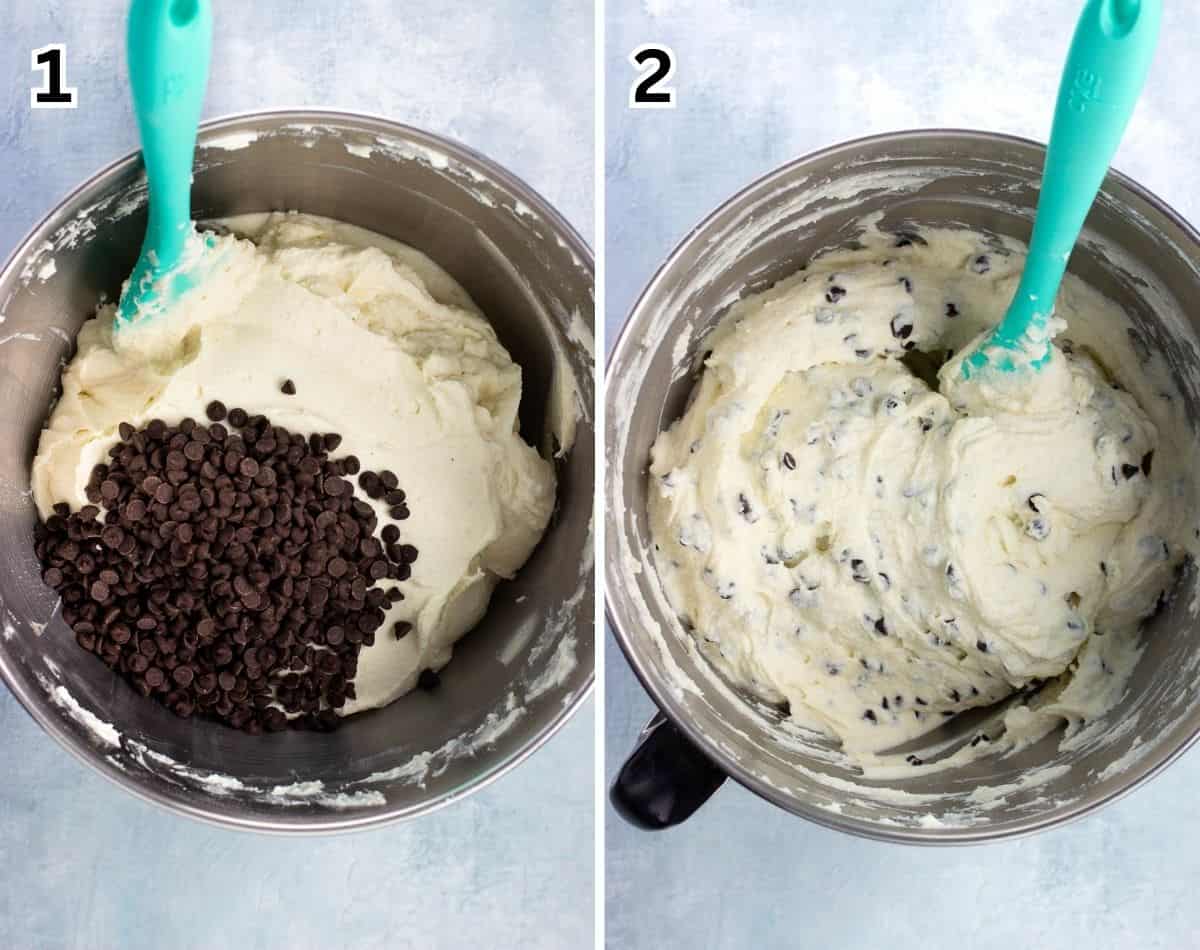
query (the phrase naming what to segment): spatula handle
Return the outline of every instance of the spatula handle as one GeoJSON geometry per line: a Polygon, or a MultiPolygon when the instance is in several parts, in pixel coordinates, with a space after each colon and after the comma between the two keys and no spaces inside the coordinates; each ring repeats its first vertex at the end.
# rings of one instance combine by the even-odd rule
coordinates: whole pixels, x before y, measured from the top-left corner
{"type": "Polygon", "coordinates": [[[1061,81],[1043,175],[1043,180],[1029,253],[1014,306],[1000,328],[1009,339],[995,338],[999,344],[1018,342],[1035,318],[1048,316],[1070,256],[1141,93],[1156,44],[1161,16],[1161,0],[1089,0],[1078,22],[1061,81]]]}
{"type": "Polygon", "coordinates": [[[145,248],[155,250],[157,268],[168,269],[178,262],[186,240],[190,218],[191,176],[197,129],[207,82],[212,39],[212,15],[210,0],[133,0],[128,18],[127,53],[130,82],[151,196],[145,248]]]}

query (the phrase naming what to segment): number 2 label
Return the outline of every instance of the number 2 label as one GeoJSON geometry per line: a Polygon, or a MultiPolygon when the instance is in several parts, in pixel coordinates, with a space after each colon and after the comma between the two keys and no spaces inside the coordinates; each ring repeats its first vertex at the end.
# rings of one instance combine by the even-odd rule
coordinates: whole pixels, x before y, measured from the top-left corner
{"type": "Polygon", "coordinates": [[[43,72],[43,84],[39,87],[35,87],[30,90],[30,103],[32,109],[68,109],[77,107],[77,88],[65,86],[65,56],[66,48],[64,44],[56,43],[34,49],[31,54],[31,70],[43,72]]]}
{"type": "Polygon", "coordinates": [[[629,107],[641,109],[650,108],[668,109],[676,106],[676,92],[674,88],[666,85],[675,72],[675,56],[673,51],[663,44],[640,44],[629,55],[628,60],[638,72],[638,77],[630,88],[629,107]]]}

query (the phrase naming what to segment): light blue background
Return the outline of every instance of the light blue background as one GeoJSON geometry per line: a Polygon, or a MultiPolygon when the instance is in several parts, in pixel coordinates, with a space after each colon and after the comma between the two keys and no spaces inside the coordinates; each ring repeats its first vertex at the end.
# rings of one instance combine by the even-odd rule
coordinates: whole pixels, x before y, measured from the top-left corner
{"type": "MultiPolygon", "coordinates": [[[[4,950],[232,948],[236,950],[495,947],[548,948],[591,946],[593,927],[593,705],[590,701],[557,737],[513,773],[460,804],[413,823],[358,835],[306,840],[281,840],[207,828],[135,800],[77,763],[40,731],[7,692],[0,687],[0,942],[4,950]]],[[[462,140],[515,171],[555,204],[589,240],[592,232],[593,98],[593,12],[587,0],[573,0],[536,10],[522,0],[417,2],[296,0],[255,3],[215,0],[216,34],[206,115],[279,106],[328,106],[376,112],[462,140]]],[[[0,259],[73,185],[137,145],[124,76],[124,3],[1,0],[0,13],[0,259]],[[31,48],[53,42],[67,43],[67,82],[81,90],[77,111],[29,111],[31,48]]]]}
{"type": "MultiPolygon", "coordinates": [[[[743,185],[785,161],[826,145],[875,132],[925,126],[961,126],[1005,131],[1045,140],[1060,69],[1080,4],[1069,0],[859,0],[853,3],[782,0],[608,0],[607,69],[607,328],[611,342],[640,289],[688,228],[743,185]],[[630,112],[625,106],[633,73],[625,58],[636,45],[665,42],[677,53],[676,110],[630,112]]],[[[654,835],[633,831],[609,810],[607,825],[607,945],[616,948],[825,948],[1014,950],[1200,947],[1200,795],[1200,752],[1192,752],[1151,784],[1092,818],[1029,840],[966,849],[932,850],[860,841],[792,818],[731,783],[681,828],[654,835]]],[[[1200,152],[1200,94],[1195,58],[1200,32],[1193,3],[1167,3],[1159,52],[1145,96],[1115,163],[1194,222],[1200,221],[1196,157],[1200,152]]],[[[653,708],[610,637],[606,659],[607,779],[611,779],[653,708]]]]}

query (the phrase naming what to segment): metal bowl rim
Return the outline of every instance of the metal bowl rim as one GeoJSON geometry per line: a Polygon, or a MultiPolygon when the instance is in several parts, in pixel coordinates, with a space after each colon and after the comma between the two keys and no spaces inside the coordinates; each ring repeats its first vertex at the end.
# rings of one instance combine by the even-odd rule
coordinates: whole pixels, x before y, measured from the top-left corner
{"type": "MultiPolygon", "coordinates": [[[[949,846],[1017,839],[1079,819],[1127,795],[1181,757],[1200,737],[1200,721],[1177,746],[1127,770],[1128,779],[1104,794],[1043,817],[1015,821],[1001,831],[982,828],[954,829],[895,828],[862,819],[840,816],[783,792],[743,768],[715,742],[710,741],[690,719],[681,713],[670,690],[650,673],[638,656],[633,638],[618,622],[615,604],[624,585],[615,564],[606,558],[605,575],[605,617],[629,665],[658,708],[730,778],[781,809],[825,827],[867,839],[914,845],[949,846]]],[[[773,181],[783,181],[806,166],[862,147],[904,142],[973,142],[1015,145],[1044,154],[1047,146],[1034,140],[1010,134],[958,128],[926,128],[879,133],[844,141],[806,154],[766,172],[728,198],[689,229],[651,276],[629,311],[606,360],[605,386],[606,416],[611,371],[634,339],[632,327],[650,298],[657,293],[669,270],[721,215],[773,181]]],[[[1200,257],[1200,233],[1159,196],[1112,167],[1107,178],[1144,201],[1182,232],[1200,257]]],[[[609,493],[610,468],[605,470],[605,498],[609,493]]]]}
{"type": "MultiPolygon", "coordinates": [[[[458,788],[408,808],[386,809],[359,817],[321,812],[302,813],[290,820],[226,814],[187,803],[166,792],[147,789],[128,781],[118,769],[105,767],[94,746],[85,737],[66,727],[61,718],[50,714],[46,702],[21,687],[4,651],[0,651],[0,678],[34,721],[74,758],[136,798],[174,813],[214,826],[281,836],[319,835],[366,830],[409,820],[441,809],[488,786],[527,759],[561,729],[593,693],[595,678],[594,664],[582,688],[516,752],[458,788]]],[[[249,120],[300,122],[312,120],[343,124],[355,131],[377,131],[431,146],[485,170],[488,175],[519,196],[545,218],[594,280],[594,259],[590,246],[552,205],[521,178],[475,150],[452,139],[366,112],[306,108],[240,112],[214,117],[199,124],[200,136],[249,120]]],[[[140,161],[141,150],[136,149],[106,164],[70,191],[27,231],[0,269],[0,285],[8,279],[21,261],[35,248],[36,239],[68,205],[98,183],[140,161]]]]}

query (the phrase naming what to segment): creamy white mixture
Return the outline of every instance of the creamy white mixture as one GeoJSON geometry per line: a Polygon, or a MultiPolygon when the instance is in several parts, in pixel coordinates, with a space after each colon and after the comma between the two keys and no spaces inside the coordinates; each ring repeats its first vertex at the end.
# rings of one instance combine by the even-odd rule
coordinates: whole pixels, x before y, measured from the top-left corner
{"type": "MultiPolygon", "coordinates": [[[[207,250],[194,250],[199,283],[163,313],[113,332],[114,306],[104,306],[79,332],[76,355],[63,373],[63,393],[42,435],[32,472],[35,501],[43,518],[58,501],[81,508],[89,473],[118,439],[117,425],[125,420],[138,427],[157,417],[172,425],[187,417],[200,419],[212,399],[262,415],[294,432],[340,432],[343,440],[334,456],[355,455],[365,469],[395,471],[412,515],[400,524],[402,539],[420,550],[411,578],[401,584],[406,599],[392,606],[373,646],[361,648],[355,681],[357,696],[339,711],[345,715],[386,704],[413,688],[421,670],[446,665],[454,643],[482,617],[497,581],[518,571],[544,532],[556,497],[553,469],[517,433],[522,374],[466,292],[424,254],[371,232],[313,216],[272,214],[231,219],[222,223],[245,238],[221,237],[207,250]],[[399,641],[389,633],[400,619],[414,623],[414,631],[399,641]],[[279,390],[287,378],[296,384],[294,396],[279,390]]],[[[385,505],[373,501],[382,526],[390,521],[385,505]]]]}
{"type": "Polygon", "coordinates": [[[736,305],[708,340],[704,371],[686,413],[653,445],[649,510],[656,566],[668,598],[707,657],[732,683],[771,702],[786,703],[797,721],[832,734],[860,764],[935,729],[955,714],[1030,691],[979,744],[998,749],[1039,737],[1064,719],[1072,729],[1119,703],[1140,652],[1138,629],[1170,585],[1195,531],[1196,504],[1182,465],[1190,453],[1178,395],[1144,366],[1148,355],[1117,306],[1071,276],[1057,300],[1054,351],[1043,370],[963,378],[957,358],[942,365],[920,354],[961,353],[1004,314],[1023,265],[1022,246],[966,231],[929,231],[900,237],[871,231],[860,249],[824,254],[794,277],[736,305]]]}

